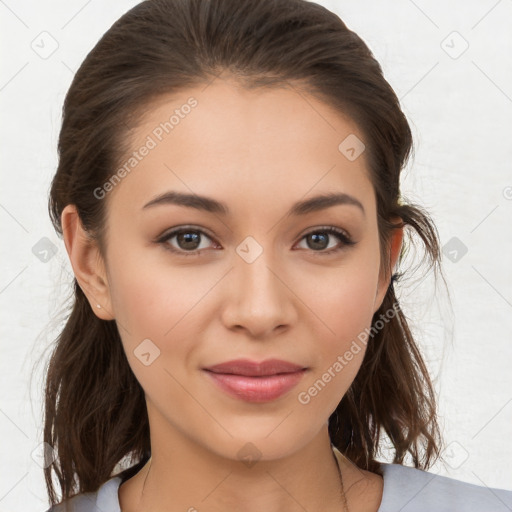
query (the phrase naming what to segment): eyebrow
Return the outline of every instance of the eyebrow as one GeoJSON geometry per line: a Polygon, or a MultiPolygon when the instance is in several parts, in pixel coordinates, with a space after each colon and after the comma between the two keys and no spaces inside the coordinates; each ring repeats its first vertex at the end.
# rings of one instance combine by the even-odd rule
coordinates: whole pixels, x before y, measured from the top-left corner
{"type": "MultiPolygon", "coordinates": [[[[191,208],[225,216],[230,214],[229,208],[223,203],[209,197],[173,191],[169,191],[157,196],[143,206],[143,210],[155,206],[171,204],[191,208]]],[[[351,195],[344,193],[327,193],[294,203],[286,215],[292,215],[299,216],[329,208],[338,205],[349,205],[357,207],[365,216],[365,210],[361,202],[351,195]]]]}

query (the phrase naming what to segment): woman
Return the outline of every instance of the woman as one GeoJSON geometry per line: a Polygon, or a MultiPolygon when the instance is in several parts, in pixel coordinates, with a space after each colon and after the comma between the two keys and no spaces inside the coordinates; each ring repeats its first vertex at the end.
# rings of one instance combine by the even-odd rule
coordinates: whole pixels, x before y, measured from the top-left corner
{"type": "Polygon", "coordinates": [[[400,200],[399,178],[412,146],[410,129],[396,97],[367,46],[332,13],[314,3],[297,0],[158,0],[142,2],[118,20],[96,45],[77,72],[65,101],[59,145],[59,166],[51,188],[49,209],[56,231],[63,236],[76,279],[73,309],[52,355],[47,378],[44,441],[57,449],[58,458],[44,470],[52,509],[123,511],[176,510],[384,511],[506,510],[512,507],[512,492],[468,484],[424,471],[440,456],[441,442],[433,390],[428,372],[395,296],[396,271],[407,248],[406,225],[422,239],[429,267],[437,271],[440,255],[437,230],[425,210],[400,200]],[[383,434],[388,435],[394,450],[393,465],[376,461],[383,434]],[[64,504],[58,505],[51,472],[59,480],[64,504]],[[409,456],[415,468],[403,465],[409,456]]]}

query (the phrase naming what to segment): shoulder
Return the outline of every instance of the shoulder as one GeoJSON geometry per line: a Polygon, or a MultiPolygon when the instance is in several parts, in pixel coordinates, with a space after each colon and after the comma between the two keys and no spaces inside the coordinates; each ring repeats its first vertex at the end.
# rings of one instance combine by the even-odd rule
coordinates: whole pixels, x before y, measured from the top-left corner
{"type": "Polygon", "coordinates": [[[510,512],[512,508],[512,491],[476,485],[417,469],[396,464],[389,464],[381,463],[384,481],[383,497],[378,512],[438,512],[483,512],[510,512]]]}
{"type": "Polygon", "coordinates": [[[121,477],[114,477],[106,482],[95,492],[85,493],[79,494],[69,499],[50,508],[45,512],[121,512],[119,503],[118,492],[119,487],[122,480],[121,477]]]}

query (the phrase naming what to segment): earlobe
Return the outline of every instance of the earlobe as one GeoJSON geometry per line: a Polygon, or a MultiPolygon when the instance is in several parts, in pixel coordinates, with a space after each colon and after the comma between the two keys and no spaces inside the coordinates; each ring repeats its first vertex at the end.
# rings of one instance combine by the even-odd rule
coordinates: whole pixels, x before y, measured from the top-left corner
{"type": "Polygon", "coordinates": [[[95,315],[104,320],[114,320],[109,286],[104,263],[96,242],[91,238],[83,227],[75,205],[70,204],[65,207],[61,216],[61,222],[65,246],[77,281],[87,298],[95,315]]]}
{"type": "Polygon", "coordinates": [[[393,270],[399,258],[402,246],[404,229],[403,224],[402,227],[394,228],[391,234],[389,261],[389,267],[384,274],[379,280],[379,284],[374,305],[374,313],[380,308],[390,284],[393,273],[393,270]]]}

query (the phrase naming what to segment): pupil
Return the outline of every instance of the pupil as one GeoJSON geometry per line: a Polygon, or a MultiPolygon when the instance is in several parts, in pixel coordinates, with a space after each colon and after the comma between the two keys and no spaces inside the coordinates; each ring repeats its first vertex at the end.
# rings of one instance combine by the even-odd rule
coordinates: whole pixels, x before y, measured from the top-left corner
{"type": "Polygon", "coordinates": [[[313,248],[323,249],[327,246],[325,244],[327,237],[325,234],[311,234],[310,236],[313,241],[313,248]],[[318,243],[319,238],[320,240],[320,245],[314,245],[318,243]]]}
{"type": "Polygon", "coordinates": [[[189,249],[196,249],[196,246],[199,241],[199,237],[198,233],[188,232],[184,233],[180,233],[178,236],[178,241],[179,243],[182,248],[189,249]]]}

